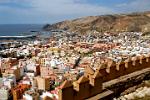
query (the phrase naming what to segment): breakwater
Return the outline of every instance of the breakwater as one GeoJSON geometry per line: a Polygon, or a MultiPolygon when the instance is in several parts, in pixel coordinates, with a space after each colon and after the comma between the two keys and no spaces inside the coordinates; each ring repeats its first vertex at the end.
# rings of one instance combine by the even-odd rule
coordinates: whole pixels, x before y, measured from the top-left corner
{"type": "Polygon", "coordinates": [[[7,39],[5,40],[12,39],[33,39],[37,37],[37,35],[25,35],[23,36],[0,36],[0,40],[7,39]]]}

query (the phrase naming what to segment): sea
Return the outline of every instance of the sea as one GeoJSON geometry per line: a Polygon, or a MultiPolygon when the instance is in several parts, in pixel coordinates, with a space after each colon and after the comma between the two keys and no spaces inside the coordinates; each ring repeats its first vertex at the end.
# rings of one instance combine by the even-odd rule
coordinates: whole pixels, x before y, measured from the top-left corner
{"type": "Polygon", "coordinates": [[[37,31],[42,31],[42,27],[45,25],[39,24],[0,24],[0,36],[13,36],[26,35],[33,34],[30,32],[37,31]]]}

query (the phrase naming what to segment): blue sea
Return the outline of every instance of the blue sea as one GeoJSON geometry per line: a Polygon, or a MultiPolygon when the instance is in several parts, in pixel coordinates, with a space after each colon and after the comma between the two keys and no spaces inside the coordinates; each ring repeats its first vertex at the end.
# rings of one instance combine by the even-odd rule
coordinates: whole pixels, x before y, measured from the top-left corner
{"type": "Polygon", "coordinates": [[[39,24],[41,25],[37,24],[0,24],[0,36],[9,36],[24,35],[30,33],[32,31],[41,31],[43,26],[44,25],[39,24]]]}

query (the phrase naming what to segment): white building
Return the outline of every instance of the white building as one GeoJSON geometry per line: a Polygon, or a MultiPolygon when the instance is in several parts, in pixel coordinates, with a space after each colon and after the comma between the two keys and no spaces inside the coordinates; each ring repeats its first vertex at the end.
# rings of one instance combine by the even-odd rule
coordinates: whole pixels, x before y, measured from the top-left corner
{"type": "Polygon", "coordinates": [[[29,90],[25,92],[23,96],[23,99],[28,100],[39,100],[39,93],[32,90],[29,90]]]}
{"type": "Polygon", "coordinates": [[[46,97],[54,98],[53,97],[55,96],[49,92],[42,92],[44,93],[40,96],[40,100],[42,100],[46,97]]]}
{"type": "Polygon", "coordinates": [[[10,96],[10,91],[6,86],[2,86],[1,88],[0,86],[0,100],[8,100],[10,96]]]}
{"type": "Polygon", "coordinates": [[[7,74],[7,75],[3,77],[3,85],[8,87],[10,89],[16,85],[16,79],[15,75],[11,74],[7,74]]]}

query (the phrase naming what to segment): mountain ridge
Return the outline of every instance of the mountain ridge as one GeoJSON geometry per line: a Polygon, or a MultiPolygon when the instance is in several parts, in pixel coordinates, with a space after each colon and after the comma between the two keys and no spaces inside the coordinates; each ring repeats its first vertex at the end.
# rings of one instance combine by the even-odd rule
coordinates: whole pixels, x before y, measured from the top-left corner
{"type": "Polygon", "coordinates": [[[147,12],[138,12],[127,14],[121,14],[107,15],[93,16],[89,16],[75,19],[71,20],[67,20],[60,22],[52,24],[48,24],[44,26],[44,30],[50,30],[61,29],[66,30],[70,32],[76,32],[84,34],[85,33],[94,32],[92,31],[101,32],[120,32],[124,31],[133,32],[150,32],[150,11],[145,11],[147,12]]]}

